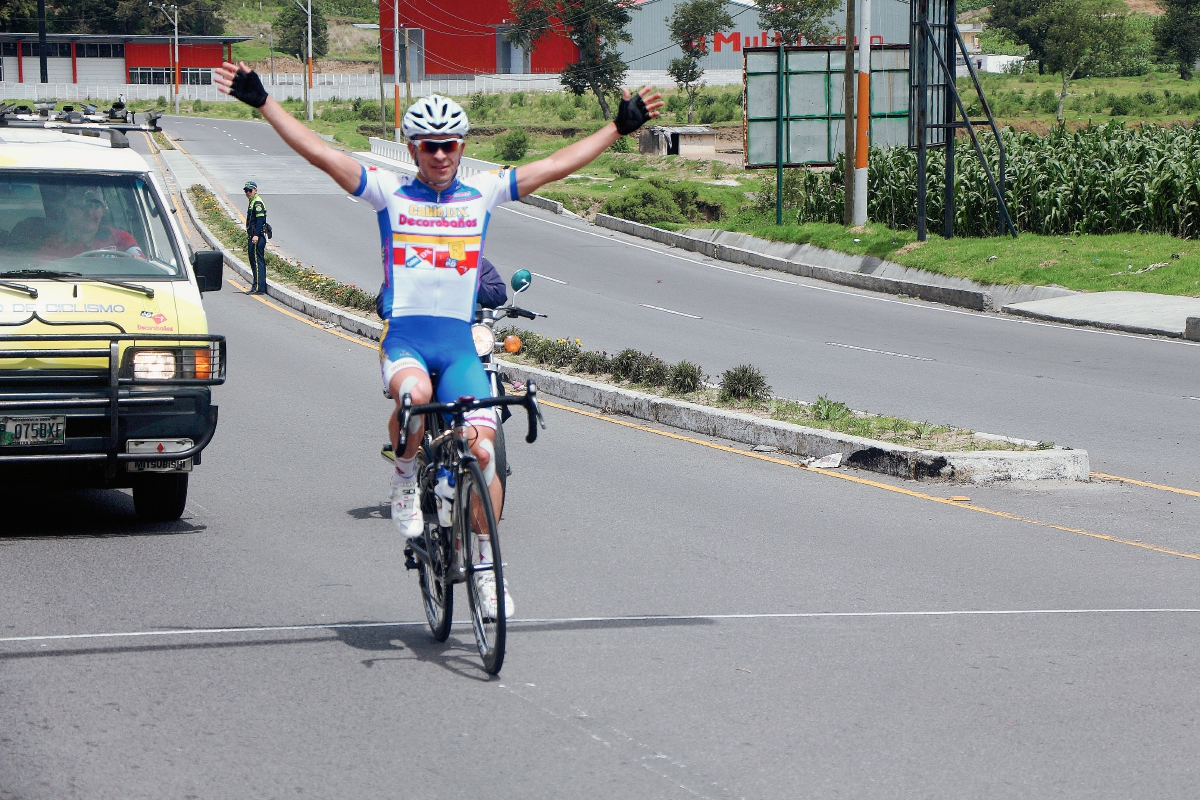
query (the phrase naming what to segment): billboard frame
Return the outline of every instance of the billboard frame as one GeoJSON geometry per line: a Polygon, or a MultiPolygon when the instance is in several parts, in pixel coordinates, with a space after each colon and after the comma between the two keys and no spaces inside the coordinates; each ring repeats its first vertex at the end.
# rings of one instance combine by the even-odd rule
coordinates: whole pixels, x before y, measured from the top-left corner
{"type": "MultiPolygon", "coordinates": [[[[826,120],[830,126],[826,135],[828,157],[842,151],[834,147],[833,121],[844,119],[844,110],[833,113],[834,92],[828,79],[825,88],[825,114],[794,114],[790,112],[791,97],[785,86],[786,81],[779,80],[781,75],[822,74],[832,77],[840,77],[844,66],[834,68],[829,65],[829,56],[840,56],[845,59],[845,45],[803,45],[798,46],[743,47],[743,167],[748,170],[811,167],[831,167],[836,161],[780,161],[784,156],[783,138],[779,134],[779,128],[798,121],[826,120]],[[749,77],[770,74],[776,77],[776,112],[773,117],[750,117],[749,77]],[[776,154],[774,161],[750,161],[750,123],[774,121],[776,126],[776,154]],[[782,74],[778,67],[782,58],[792,53],[828,53],[824,70],[792,70],[788,64],[782,74]],[[750,57],[759,54],[776,56],[775,69],[769,71],[749,70],[750,57]],[[780,115],[777,110],[788,105],[787,113],[780,115]]],[[[885,51],[909,53],[909,44],[885,44],[873,41],[870,47],[873,63],[877,54],[885,51]]],[[[887,119],[908,119],[912,110],[907,108],[903,111],[888,110],[871,113],[871,121],[887,119]]],[[[907,67],[871,70],[873,88],[875,74],[911,73],[911,57],[907,67]]],[[[869,135],[874,136],[874,124],[868,126],[869,135]]]]}

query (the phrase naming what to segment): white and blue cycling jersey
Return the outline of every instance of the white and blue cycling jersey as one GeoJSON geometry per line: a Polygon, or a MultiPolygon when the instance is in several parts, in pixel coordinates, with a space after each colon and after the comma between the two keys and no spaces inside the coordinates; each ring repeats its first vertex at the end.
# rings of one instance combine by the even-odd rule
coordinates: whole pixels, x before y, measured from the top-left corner
{"type": "Polygon", "coordinates": [[[457,177],[445,190],[437,191],[412,176],[406,176],[365,166],[355,195],[364,198],[378,213],[384,274],[378,309],[382,317],[431,316],[473,321],[480,261],[490,214],[499,204],[519,199],[515,170],[479,174],[463,180],[457,177]]]}

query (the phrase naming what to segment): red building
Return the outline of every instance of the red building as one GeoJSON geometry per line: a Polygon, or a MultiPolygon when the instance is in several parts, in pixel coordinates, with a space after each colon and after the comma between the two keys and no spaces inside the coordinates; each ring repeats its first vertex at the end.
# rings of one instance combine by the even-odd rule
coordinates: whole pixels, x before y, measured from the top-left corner
{"type": "MultiPolygon", "coordinates": [[[[56,84],[71,83],[96,84],[100,83],[173,84],[172,65],[173,36],[134,36],[47,34],[47,82],[56,84]]],[[[243,41],[248,37],[179,36],[179,75],[181,84],[211,84],[213,70],[232,55],[232,43],[243,41]]],[[[0,33],[0,81],[18,83],[36,83],[40,81],[40,52],[37,33],[0,33]]]]}
{"type": "MultiPolygon", "coordinates": [[[[552,31],[530,54],[506,41],[504,34],[514,24],[507,0],[460,0],[455,4],[437,3],[427,0],[408,0],[399,6],[400,62],[404,61],[404,34],[407,29],[409,38],[408,67],[411,78],[435,78],[482,74],[558,73],[568,64],[578,60],[578,50],[563,33],[552,31]]],[[[394,0],[380,0],[380,29],[384,55],[384,73],[390,76],[393,71],[393,48],[394,0]]]]}

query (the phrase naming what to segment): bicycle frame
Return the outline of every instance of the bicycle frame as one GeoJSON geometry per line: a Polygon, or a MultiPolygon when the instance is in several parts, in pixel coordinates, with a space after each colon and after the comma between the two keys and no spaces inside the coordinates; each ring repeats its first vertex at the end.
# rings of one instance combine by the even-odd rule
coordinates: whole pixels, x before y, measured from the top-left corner
{"type": "MultiPolygon", "coordinates": [[[[442,465],[451,467],[457,477],[461,475],[467,464],[478,461],[471,452],[466,433],[465,415],[469,411],[481,408],[519,406],[526,408],[529,424],[526,442],[532,443],[536,440],[538,426],[545,427],[537,401],[537,390],[534,382],[529,382],[525,396],[509,396],[477,399],[469,396],[463,397],[452,403],[432,403],[413,406],[410,394],[404,394],[398,414],[400,424],[399,451],[403,452],[406,447],[410,420],[416,414],[424,415],[426,419],[423,447],[429,466],[442,465]],[[450,446],[454,447],[452,460],[442,457],[440,453],[450,446]],[[451,415],[450,428],[442,428],[443,414],[451,415]]],[[[461,583],[467,579],[467,569],[456,559],[462,547],[450,542],[455,558],[450,564],[452,583],[461,583]]],[[[410,538],[408,545],[416,557],[432,568],[434,559],[419,540],[410,538]]],[[[433,502],[431,486],[423,488],[423,503],[433,502]]]]}

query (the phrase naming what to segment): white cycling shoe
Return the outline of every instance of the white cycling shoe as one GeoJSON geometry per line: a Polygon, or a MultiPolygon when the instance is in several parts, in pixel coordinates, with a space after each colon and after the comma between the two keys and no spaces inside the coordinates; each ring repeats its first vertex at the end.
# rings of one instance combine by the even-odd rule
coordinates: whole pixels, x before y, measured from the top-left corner
{"type": "MultiPolygon", "coordinates": [[[[494,573],[490,571],[475,572],[474,578],[476,585],[477,595],[481,603],[484,617],[495,618],[497,611],[497,596],[494,573]]],[[[507,580],[504,579],[504,588],[505,618],[511,618],[514,613],[515,606],[507,588],[507,580]]]]}
{"type": "Polygon", "coordinates": [[[393,477],[390,502],[391,506],[391,518],[398,532],[406,538],[414,538],[422,535],[424,531],[423,515],[421,510],[419,486],[415,478],[403,481],[398,474],[393,477]]]}

